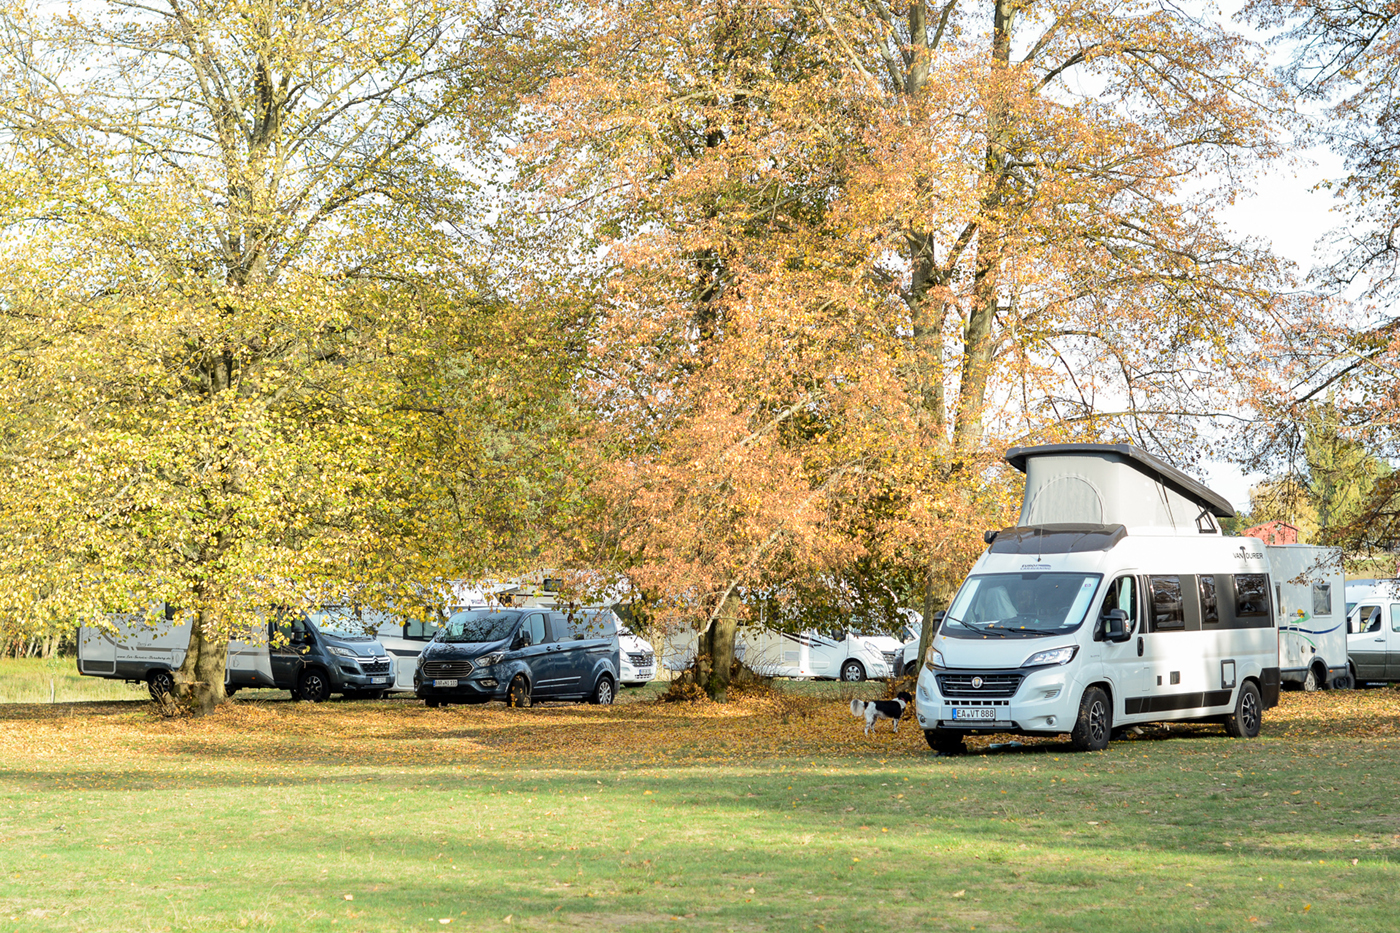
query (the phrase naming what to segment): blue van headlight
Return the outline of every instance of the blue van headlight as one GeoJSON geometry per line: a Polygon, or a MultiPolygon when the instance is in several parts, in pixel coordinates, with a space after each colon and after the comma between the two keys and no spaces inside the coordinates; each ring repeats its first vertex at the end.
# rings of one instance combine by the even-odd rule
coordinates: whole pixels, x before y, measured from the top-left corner
{"type": "Polygon", "coordinates": [[[505,655],[504,652],[498,652],[479,657],[475,663],[479,666],[492,666],[502,661],[505,655]]]}

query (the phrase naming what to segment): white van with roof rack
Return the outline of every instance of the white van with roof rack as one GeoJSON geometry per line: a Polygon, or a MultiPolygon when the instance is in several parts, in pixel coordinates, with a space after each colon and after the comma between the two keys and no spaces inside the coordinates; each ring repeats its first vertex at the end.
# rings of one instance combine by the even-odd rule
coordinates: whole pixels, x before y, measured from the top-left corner
{"type": "Polygon", "coordinates": [[[1229,502],[1191,478],[1138,449],[1127,445],[1063,444],[1009,449],[1005,459],[1027,476],[1018,526],[986,535],[989,545],[952,601],[919,671],[915,715],[932,748],[948,755],[962,750],[965,735],[982,733],[1069,734],[1077,749],[1102,750],[1118,727],[1154,721],[1221,722],[1232,736],[1257,736],[1265,710],[1278,704],[1280,681],[1277,628],[1266,545],[1253,538],[1224,537],[1216,519],[1235,514],[1229,502]]]}

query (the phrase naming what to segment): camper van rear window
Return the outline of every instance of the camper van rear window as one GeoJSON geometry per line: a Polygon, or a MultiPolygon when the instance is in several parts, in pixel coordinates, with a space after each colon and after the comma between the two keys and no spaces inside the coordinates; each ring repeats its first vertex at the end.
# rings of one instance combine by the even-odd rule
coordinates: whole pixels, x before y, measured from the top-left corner
{"type": "Polygon", "coordinates": [[[1183,629],[1185,625],[1184,607],[1181,578],[1177,575],[1148,577],[1150,582],[1153,619],[1153,630],[1166,630],[1183,629]]]}
{"type": "Polygon", "coordinates": [[[1236,618],[1268,617],[1270,608],[1267,576],[1263,574],[1235,574],[1234,579],[1236,603],[1235,612],[1236,618]]]}
{"type": "Polygon", "coordinates": [[[960,638],[997,637],[1031,637],[1057,635],[1075,630],[1084,622],[1102,577],[1098,574],[1035,572],[974,575],[967,579],[945,616],[940,632],[946,636],[960,638]]]}

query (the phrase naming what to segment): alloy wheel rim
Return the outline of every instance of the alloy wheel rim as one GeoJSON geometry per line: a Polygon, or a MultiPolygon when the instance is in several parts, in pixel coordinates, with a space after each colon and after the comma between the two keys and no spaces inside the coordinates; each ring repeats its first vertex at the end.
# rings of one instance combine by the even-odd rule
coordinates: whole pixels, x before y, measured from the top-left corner
{"type": "Polygon", "coordinates": [[[1101,702],[1095,701],[1091,706],[1089,714],[1089,725],[1092,738],[1096,741],[1100,740],[1105,733],[1105,711],[1101,702]]]}

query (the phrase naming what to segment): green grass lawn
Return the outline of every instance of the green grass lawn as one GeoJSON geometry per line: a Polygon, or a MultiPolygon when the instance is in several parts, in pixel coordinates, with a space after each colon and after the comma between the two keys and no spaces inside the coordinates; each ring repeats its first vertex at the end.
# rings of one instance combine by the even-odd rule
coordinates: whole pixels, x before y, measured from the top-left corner
{"type": "Polygon", "coordinates": [[[425,708],[413,702],[298,704],[253,694],[204,721],[159,719],[144,701],[0,706],[0,930],[689,930],[1391,930],[1400,925],[1400,886],[1391,856],[1400,856],[1400,694],[1390,689],[1287,696],[1257,741],[1228,740],[1216,726],[1154,730],[1089,756],[1052,741],[991,750],[982,739],[961,759],[933,758],[916,728],[866,738],[844,705],[852,688],[834,684],[717,707],[651,703],[657,687],[626,691],[617,707],[425,708]]]}
{"type": "Polygon", "coordinates": [[[59,657],[48,660],[34,658],[22,659],[0,659],[0,703],[47,703],[52,701],[62,703],[89,700],[118,700],[145,699],[148,694],[144,685],[131,685],[120,681],[81,675],[77,672],[76,661],[73,657],[59,657]]]}

